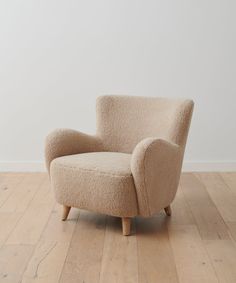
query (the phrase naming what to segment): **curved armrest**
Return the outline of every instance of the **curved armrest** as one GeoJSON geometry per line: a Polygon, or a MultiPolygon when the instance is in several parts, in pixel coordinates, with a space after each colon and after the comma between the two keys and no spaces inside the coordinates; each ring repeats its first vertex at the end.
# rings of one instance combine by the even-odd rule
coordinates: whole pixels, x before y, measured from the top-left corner
{"type": "Polygon", "coordinates": [[[50,169],[50,164],[52,160],[58,157],[68,155],[87,152],[100,151],[102,150],[102,142],[98,137],[85,134],[74,130],[68,129],[58,129],[55,130],[47,136],[45,146],[45,154],[46,166],[49,173],[50,169]]]}
{"type": "Polygon", "coordinates": [[[131,164],[131,169],[135,184],[139,207],[139,214],[143,216],[149,216],[159,211],[170,204],[174,198],[178,186],[182,163],[183,155],[183,150],[180,146],[162,139],[156,138],[148,138],[141,141],[135,148],[132,155],[131,164]]]}

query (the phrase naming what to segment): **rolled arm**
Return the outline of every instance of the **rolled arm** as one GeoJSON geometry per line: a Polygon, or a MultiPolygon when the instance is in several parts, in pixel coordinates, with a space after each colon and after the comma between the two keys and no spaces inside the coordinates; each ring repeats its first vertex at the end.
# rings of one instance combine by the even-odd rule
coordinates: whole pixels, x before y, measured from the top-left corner
{"type": "Polygon", "coordinates": [[[178,186],[182,163],[183,155],[183,150],[180,146],[165,140],[158,138],[148,138],[141,141],[135,148],[132,154],[131,163],[131,169],[136,189],[139,208],[139,214],[143,216],[149,216],[159,211],[170,204],[174,198],[178,186]]]}
{"type": "Polygon", "coordinates": [[[47,136],[45,144],[45,156],[46,166],[49,173],[50,168],[50,164],[52,160],[58,157],[68,155],[89,152],[98,151],[102,151],[102,142],[98,137],[81,133],[81,132],[69,129],[59,129],[55,130],[47,136]]]}

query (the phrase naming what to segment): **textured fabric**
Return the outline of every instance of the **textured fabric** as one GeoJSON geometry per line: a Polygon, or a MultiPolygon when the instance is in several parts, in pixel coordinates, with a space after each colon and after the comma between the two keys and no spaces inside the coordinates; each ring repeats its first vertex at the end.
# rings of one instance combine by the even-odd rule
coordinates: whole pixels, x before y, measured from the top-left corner
{"type": "Polygon", "coordinates": [[[112,175],[125,176],[132,176],[130,164],[131,158],[131,154],[120,153],[114,152],[94,152],[90,153],[86,153],[71,155],[63,157],[57,159],[57,163],[65,166],[69,166],[74,168],[75,170],[80,169],[86,170],[95,171],[99,173],[112,175]]]}
{"type": "Polygon", "coordinates": [[[51,133],[47,136],[46,140],[45,151],[45,157],[47,170],[49,171],[51,161],[56,158],[62,156],[74,154],[79,153],[91,152],[96,151],[103,151],[102,141],[97,137],[88,135],[74,130],[68,129],[56,129],[51,133]]]}
{"type": "Polygon", "coordinates": [[[58,202],[69,206],[73,206],[108,214],[125,217],[137,215],[149,216],[167,206],[173,201],[178,187],[185,147],[193,109],[193,102],[189,100],[180,100],[161,98],[154,98],[127,96],[102,96],[97,99],[97,132],[95,137],[71,130],[58,130],[49,135],[46,141],[46,147],[45,151],[47,168],[50,169],[51,178],[58,202]]]}
{"type": "Polygon", "coordinates": [[[105,151],[115,151],[128,153],[132,153],[136,145],[143,139],[150,137],[158,137],[180,145],[184,145],[187,135],[193,104],[192,100],[180,100],[160,98],[134,97],[130,96],[102,96],[97,99],[97,134],[103,141],[105,151]]]}
{"type": "Polygon", "coordinates": [[[178,185],[181,168],[182,156],[182,150],[180,146],[161,139],[152,138],[148,138],[141,141],[136,147],[132,155],[131,168],[135,183],[139,207],[139,213],[144,216],[149,216],[159,211],[170,204],[174,198],[178,185]]]}
{"type": "Polygon", "coordinates": [[[51,178],[55,192],[56,200],[60,203],[68,205],[66,206],[78,207],[116,216],[132,216],[137,215],[137,207],[136,192],[131,172],[130,163],[131,155],[122,153],[100,152],[94,153],[86,153],[56,158],[51,164],[51,178]]]}

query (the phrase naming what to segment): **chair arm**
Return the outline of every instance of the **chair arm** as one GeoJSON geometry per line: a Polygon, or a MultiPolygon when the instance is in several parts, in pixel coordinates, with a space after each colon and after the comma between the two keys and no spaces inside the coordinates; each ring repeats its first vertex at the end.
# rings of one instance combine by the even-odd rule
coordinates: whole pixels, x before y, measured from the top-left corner
{"type": "Polygon", "coordinates": [[[132,154],[131,163],[131,169],[136,189],[139,208],[139,214],[143,216],[149,216],[159,211],[170,204],[174,199],[177,189],[182,165],[183,153],[183,149],[179,146],[175,144],[159,138],[147,138],[138,143],[132,154]]]}
{"type": "Polygon", "coordinates": [[[102,151],[102,141],[98,137],[81,133],[81,132],[69,129],[59,129],[55,130],[47,136],[45,144],[45,156],[46,166],[49,173],[50,169],[50,164],[52,160],[58,157],[68,155],[76,154],[81,153],[98,151],[102,151]]]}

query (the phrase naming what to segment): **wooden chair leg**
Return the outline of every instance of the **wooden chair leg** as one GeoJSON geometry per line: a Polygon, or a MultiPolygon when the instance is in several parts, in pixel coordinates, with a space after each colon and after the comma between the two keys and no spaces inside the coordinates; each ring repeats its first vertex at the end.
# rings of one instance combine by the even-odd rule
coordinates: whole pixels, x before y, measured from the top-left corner
{"type": "Polygon", "coordinates": [[[131,231],[131,218],[127,217],[123,217],[122,220],[122,227],[123,235],[125,236],[129,236],[131,231]]]}
{"type": "Polygon", "coordinates": [[[69,214],[71,207],[67,206],[64,205],[63,208],[62,221],[65,221],[67,218],[69,214]]]}
{"type": "Polygon", "coordinates": [[[170,205],[164,208],[164,209],[167,216],[171,216],[172,213],[170,205]]]}

